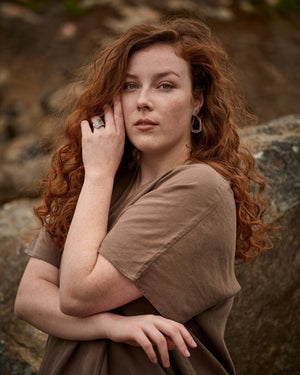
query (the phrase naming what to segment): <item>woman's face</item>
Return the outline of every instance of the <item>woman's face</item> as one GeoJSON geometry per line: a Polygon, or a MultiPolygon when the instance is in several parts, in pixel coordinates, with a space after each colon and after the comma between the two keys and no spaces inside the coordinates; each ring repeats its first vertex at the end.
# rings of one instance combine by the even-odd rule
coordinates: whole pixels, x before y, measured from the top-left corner
{"type": "Polygon", "coordinates": [[[126,81],[122,96],[122,104],[126,130],[128,137],[135,147],[143,153],[160,155],[174,153],[174,155],[181,155],[184,159],[188,154],[187,144],[189,147],[191,140],[191,122],[192,116],[202,105],[202,98],[194,100],[192,93],[192,82],[188,63],[182,58],[176,54],[173,45],[158,43],[133,53],[129,59],[126,81]]]}

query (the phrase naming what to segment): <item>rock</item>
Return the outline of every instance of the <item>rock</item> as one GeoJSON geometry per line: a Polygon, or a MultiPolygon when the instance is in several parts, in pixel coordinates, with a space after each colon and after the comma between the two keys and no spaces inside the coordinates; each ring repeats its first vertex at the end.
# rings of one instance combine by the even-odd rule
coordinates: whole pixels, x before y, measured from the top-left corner
{"type": "Polygon", "coordinates": [[[8,19],[11,19],[17,22],[19,20],[20,20],[29,24],[34,25],[40,25],[42,22],[42,17],[41,17],[32,11],[21,6],[15,4],[7,3],[2,3],[4,4],[0,4],[0,14],[4,17],[8,19]]]}
{"type": "Polygon", "coordinates": [[[2,143],[9,139],[8,128],[8,120],[6,116],[2,115],[0,115],[0,142],[2,143]]]}
{"type": "Polygon", "coordinates": [[[23,135],[16,138],[9,142],[3,146],[0,152],[0,156],[3,162],[10,162],[8,163],[14,162],[18,163],[25,160],[29,160],[43,153],[42,147],[40,145],[44,142],[39,138],[38,134],[26,134],[28,135],[23,135]]]}
{"type": "Polygon", "coordinates": [[[274,212],[273,215],[278,218],[285,215],[287,211],[293,208],[293,206],[299,204],[300,196],[300,176],[299,172],[300,160],[300,115],[292,115],[277,119],[272,121],[268,124],[246,129],[241,133],[242,138],[246,140],[248,145],[255,156],[258,164],[263,173],[271,181],[268,185],[268,194],[272,198],[274,209],[278,212],[274,212]]]}
{"type": "MultiPolygon", "coordinates": [[[[49,153],[53,148],[53,144],[57,144],[61,130],[57,122],[54,123],[54,119],[43,118],[41,126],[36,126],[33,132],[16,136],[11,140],[4,139],[1,146],[0,151],[1,164],[0,165],[0,203],[6,202],[16,198],[27,197],[37,197],[38,191],[39,181],[47,175],[51,156],[49,153]]],[[[1,116],[0,118],[0,126],[1,124],[1,116]]]]}
{"type": "Polygon", "coordinates": [[[11,77],[11,73],[9,69],[7,67],[1,66],[0,67],[0,88],[2,89],[4,87],[8,84],[11,77]]]}
{"type": "Polygon", "coordinates": [[[19,162],[9,162],[3,163],[0,167],[0,202],[5,202],[16,198],[25,197],[38,197],[38,191],[39,181],[46,176],[49,166],[50,158],[47,154],[30,160],[26,160],[19,162]]]}
{"type": "MultiPolygon", "coordinates": [[[[300,122],[300,115],[281,118],[267,124],[243,130],[240,134],[255,154],[260,167],[269,179],[268,190],[273,200],[273,216],[267,220],[281,226],[280,237],[272,250],[265,251],[254,263],[237,265],[236,274],[243,289],[236,298],[226,331],[226,339],[239,375],[295,375],[297,371],[297,360],[299,356],[299,319],[300,315],[299,296],[300,255],[296,253],[300,246],[299,222],[300,212],[299,176],[300,122]]],[[[0,208],[0,327],[0,361],[1,375],[35,374],[40,362],[45,342],[45,335],[23,322],[16,320],[12,313],[16,289],[28,257],[23,254],[24,247],[29,241],[37,224],[32,213],[32,206],[36,202],[28,199],[13,201],[0,208]]]]}
{"type": "Polygon", "coordinates": [[[300,177],[299,173],[300,159],[299,153],[300,143],[300,115],[285,117],[271,122],[265,125],[247,129],[242,132],[242,137],[246,139],[254,152],[263,172],[269,179],[268,192],[273,200],[273,217],[269,217],[269,221],[281,225],[280,237],[272,250],[267,251],[252,264],[242,264],[236,267],[237,277],[242,287],[240,294],[236,297],[233,309],[228,322],[226,333],[227,342],[239,375],[271,375],[279,374],[292,375],[297,373],[299,354],[299,343],[300,331],[299,327],[300,307],[299,303],[300,291],[300,258],[299,254],[300,244],[300,177]]]}
{"type": "Polygon", "coordinates": [[[17,288],[28,258],[23,251],[25,247],[32,238],[39,224],[32,211],[33,206],[38,203],[36,200],[25,199],[7,203],[0,208],[0,318],[0,371],[1,375],[36,374],[39,365],[46,339],[46,335],[22,321],[18,320],[14,317],[13,310],[14,302],[17,288]]]}
{"type": "Polygon", "coordinates": [[[72,84],[66,85],[56,90],[50,87],[46,88],[42,93],[40,97],[40,104],[45,114],[58,114],[64,111],[68,105],[74,104],[79,97],[83,91],[83,87],[80,86],[80,84],[72,84]]]}
{"type": "Polygon", "coordinates": [[[123,33],[130,27],[136,24],[143,23],[159,21],[160,17],[160,13],[152,8],[142,5],[137,7],[135,6],[130,6],[126,5],[119,9],[120,15],[121,13],[122,18],[112,18],[110,17],[104,20],[105,26],[119,33],[123,33]]]}
{"type": "Polygon", "coordinates": [[[37,124],[41,118],[42,112],[38,102],[34,102],[27,106],[20,100],[14,101],[7,103],[1,108],[2,116],[5,122],[5,126],[2,130],[2,137],[8,139],[14,138],[19,135],[27,133],[35,129],[37,124]]]}
{"type": "Polygon", "coordinates": [[[243,0],[239,2],[239,6],[241,10],[247,13],[253,13],[255,10],[254,6],[248,1],[243,0]]]}

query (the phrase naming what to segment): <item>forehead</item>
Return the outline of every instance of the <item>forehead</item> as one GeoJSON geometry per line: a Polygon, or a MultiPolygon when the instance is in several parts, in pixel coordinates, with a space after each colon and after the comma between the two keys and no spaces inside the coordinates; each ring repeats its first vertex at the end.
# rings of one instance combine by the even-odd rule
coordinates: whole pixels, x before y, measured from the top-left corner
{"type": "Polygon", "coordinates": [[[190,68],[188,63],[178,53],[175,46],[173,45],[162,43],[157,43],[133,52],[128,61],[127,73],[130,74],[154,73],[163,70],[174,70],[179,76],[189,74],[190,68]]]}

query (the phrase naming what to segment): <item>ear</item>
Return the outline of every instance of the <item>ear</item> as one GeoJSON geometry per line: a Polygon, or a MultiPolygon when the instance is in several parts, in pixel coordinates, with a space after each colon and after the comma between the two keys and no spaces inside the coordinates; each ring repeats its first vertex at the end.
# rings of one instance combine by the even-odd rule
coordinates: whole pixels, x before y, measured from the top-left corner
{"type": "Polygon", "coordinates": [[[204,102],[203,92],[202,94],[201,92],[198,96],[197,94],[197,98],[194,97],[194,113],[198,113],[202,107],[204,102]]]}

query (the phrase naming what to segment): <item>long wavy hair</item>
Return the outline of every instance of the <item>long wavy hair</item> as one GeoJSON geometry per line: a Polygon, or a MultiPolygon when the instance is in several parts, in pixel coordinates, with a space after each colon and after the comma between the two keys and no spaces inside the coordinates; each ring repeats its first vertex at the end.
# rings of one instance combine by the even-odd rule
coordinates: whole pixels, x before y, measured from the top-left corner
{"type": "MultiPolygon", "coordinates": [[[[212,35],[208,27],[201,22],[189,19],[173,19],[159,25],[143,24],[132,27],[113,44],[102,51],[95,57],[92,71],[88,77],[86,89],[79,98],[72,114],[68,117],[64,135],[64,144],[54,153],[48,177],[41,181],[41,193],[43,197],[43,203],[35,208],[35,212],[56,245],[62,250],[67,235],[84,179],[84,168],[82,159],[80,122],[85,119],[91,119],[94,115],[103,113],[103,105],[112,102],[114,96],[123,89],[126,75],[128,60],[132,53],[155,43],[164,43],[174,46],[177,53],[187,61],[190,66],[193,86],[193,94],[195,98],[203,94],[204,102],[200,114],[203,124],[203,131],[198,134],[192,134],[192,144],[188,162],[209,164],[230,182],[234,195],[237,213],[237,227],[236,258],[245,261],[254,260],[263,249],[271,248],[268,232],[271,228],[264,220],[267,204],[264,198],[265,184],[259,174],[253,157],[246,147],[241,145],[238,130],[242,126],[248,125],[255,119],[248,112],[237,93],[231,67],[227,55],[219,43],[212,35]]],[[[132,144],[126,139],[124,155],[117,176],[121,169],[126,171],[136,161],[137,155],[132,144]]]]}

